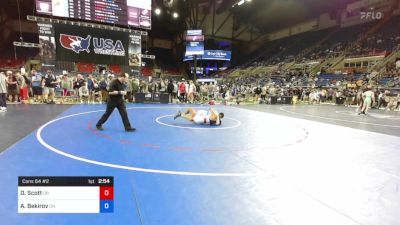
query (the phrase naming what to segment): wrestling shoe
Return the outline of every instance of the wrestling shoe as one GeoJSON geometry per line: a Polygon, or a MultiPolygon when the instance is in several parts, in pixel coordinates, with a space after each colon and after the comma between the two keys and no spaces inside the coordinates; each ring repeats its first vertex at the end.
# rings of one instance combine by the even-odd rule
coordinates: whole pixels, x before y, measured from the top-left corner
{"type": "Polygon", "coordinates": [[[127,132],[133,132],[137,130],[134,128],[128,128],[124,130],[127,132]]]}
{"type": "Polygon", "coordinates": [[[178,115],[177,113],[174,117],[174,121],[175,120],[179,117],[181,116],[181,112],[179,110],[178,115]]]}
{"type": "Polygon", "coordinates": [[[96,126],[96,129],[100,131],[103,131],[104,130],[102,126],[96,126]]]}

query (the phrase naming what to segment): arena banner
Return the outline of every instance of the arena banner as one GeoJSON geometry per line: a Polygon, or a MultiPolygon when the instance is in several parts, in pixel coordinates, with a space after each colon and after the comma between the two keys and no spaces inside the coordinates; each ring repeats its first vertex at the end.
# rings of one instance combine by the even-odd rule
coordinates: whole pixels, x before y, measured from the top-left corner
{"type": "Polygon", "coordinates": [[[39,41],[39,43],[41,46],[40,50],[39,55],[42,61],[46,64],[48,63],[53,64],[56,58],[56,45],[54,35],[54,28],[52,23],[47,23],[39,22],[41,23],[37,23],[38,27],[39,41]]]}
{"type": "Polygon", "coordinates": [[[140,35],[130,34],[129,37],[129,66],[132,67],[140,67],[141,65],[141,37],[140,35]]]}
{"type": "Polygon", "coordinates": [[[125,32],[98,29],[87,27],[80,27],[71,25],[59,24],[54,24],[56,47],[57,59],[58,61],[89,62],[99,64],[109,64],[128,65],[129,34],[125,32]]]}
{"type": "Polygon", "coordinates": [[[186,42],[186,51],[185,56],[192,56],[203,55],[204,53],[204,36],[202,36],[202,30],[189,30],[187,31],[186,42]]]}
{"type": "MultiPolygon", "coordinates": [[[[215,50],[205,50],[203,55],[197,57],[197,59],[202,60],[213,60],[230,61],[231,59],[231,51],[215,50]]],[[[193,60],[194,57],[189,55],[186,55],[183,61],[189,61],[193,60]]]]}

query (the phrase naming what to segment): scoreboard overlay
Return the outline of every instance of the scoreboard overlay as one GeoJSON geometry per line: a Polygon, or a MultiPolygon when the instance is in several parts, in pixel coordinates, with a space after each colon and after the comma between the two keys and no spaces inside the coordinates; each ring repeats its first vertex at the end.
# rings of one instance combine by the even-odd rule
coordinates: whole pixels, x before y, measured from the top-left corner
{"type": "Polygon", "coordinates": [[[114,181],[113,177],[26,177],[20,176],[18,179],[18,213],[113,213],[114,209],[114,181]]]}

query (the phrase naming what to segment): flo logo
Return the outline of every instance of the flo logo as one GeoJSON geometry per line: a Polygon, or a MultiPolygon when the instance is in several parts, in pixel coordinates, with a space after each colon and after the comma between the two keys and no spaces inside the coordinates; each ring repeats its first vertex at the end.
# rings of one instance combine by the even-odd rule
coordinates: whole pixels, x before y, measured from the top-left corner
{"type": "Polygon", "coordinates": [[[90,51],[89,49],[90,45],[91,36],[89,35],[85,38],[78,36],[68,35],[64,34],[60,34],[60,42],[61,46],[65,48],[73,51],[76,53],[78,53],[82,51],[86,51],[88,54],[90,51]]]}
{"type": "Polygon", "coordinates": [[[375,20],[379,20],[383,18],[383,13],[379,12],[369,11],[365,12],[360,12],[361,16],[361,19],[369,20],[370,19],[375,20]]]}

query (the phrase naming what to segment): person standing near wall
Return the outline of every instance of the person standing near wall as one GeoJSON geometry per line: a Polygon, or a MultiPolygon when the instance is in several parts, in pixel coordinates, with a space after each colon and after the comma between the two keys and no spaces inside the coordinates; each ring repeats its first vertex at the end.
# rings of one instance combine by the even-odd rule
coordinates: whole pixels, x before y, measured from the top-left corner
{"type": "Polygon", "coordinates": [[[7,110],[7,102],[6,104],[7,98],[7,89],[8,79],[5,74],[4,72],[0,72],[0,112],[6,112],[7,110]]]}
{"type": "Polygon", "coordinates": [[[31,70],[31,84],[32,88],[33,96],[35,102],[41,102],[42,100],[42,88],[41,84],[42,80],[42,75],[35,70],[31,70]]]}
{"type": "Polygon", "coordinates": [[[108,95],[107,89],[108,87],[108,82],[104,76],[102,76],[99,83],[99,87],[101,95],[101,101],[102,103],[107,101],[108,95]]]}
{"type": "Polygon", "coordinates": [[[55,104],[54,100],[55,94],[55,88],[59,82],[59,81],[56,76],[55,76],[51,70],[48,70],[46,76],[44,77],[42,86],[44,86],[43,91],[43,95],[45,103],[51,104],[55,104]]]}
{"type": "Polygon", "coordinates": [[[171,104],[173,101],[173,97],[174,85],[172,80],[170,80],[167,86],[167,92],[169,95],[170,100],[169,101],[171,104]]]}
{"type": "Polygon", "coordinates": [[[20,90],[20,99],[21,103],[25,103],[23,104],[29,103],[29,90],[31,86],[31,80],[28,78],[26,73],[20,74],[23,81],[23,85],[21,85],[20,90]]]}
{"type": "Polygon", "coordinates": [[[18,90],[17,79],[14,73],[10,71],[8,71],[7,70],[6,75],[8,79],[8,83],[7,90],[8,97],[11,102],[17,103],[18,99],[18,90]],[[11,99],[10,97],[11,95],[11,99]]]}
{"type": "Polygon", "coordinates": [[[363,114],[366,115],[367,115],[369,109],[371,108],[375,101],[375,96],[373,91],[371,89],[373,88],[370,86],[368,86],[366,91],[362,94],[363,102],[363,106],[361,110],[358,114],[359,115],[363,114]]]}
{"type": "Polygon", "coordinates": [[[23,76],[22,76],[20,72],[16,72],[15,74],[17,83],[17,89],[18,101],[21,103],[25,103],[25,91],[27,92],[25,80],[23,76]]]}
{"type": "Polygon", "coordinates": [[[186,102],[186,85],[184,79],[183,79],[181,83],[179,85],[179,93],[180,101],[182,102],[186,102]]]}
{"type": "Polygon", "coordinates": [[[68,74],[64,74],[62,79],[60,85],[63,90],[62,99],[62,103],[64,103],[66,97],[71,96],[71,94],[70,94],[73,89],[73,84],[72,80],[68,77],[68,74]]]}

